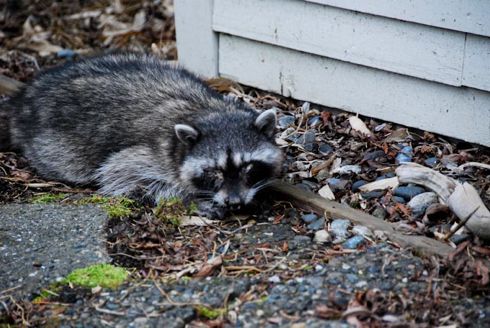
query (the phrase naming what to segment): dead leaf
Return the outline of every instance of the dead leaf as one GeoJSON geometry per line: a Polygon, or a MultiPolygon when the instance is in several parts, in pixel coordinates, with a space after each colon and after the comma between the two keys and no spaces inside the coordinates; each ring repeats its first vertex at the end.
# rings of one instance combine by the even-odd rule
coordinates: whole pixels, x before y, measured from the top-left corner
{"type": "Polygon", "coordinates": [[[215,220],[211,220],[204,217],[196,216],[185,216],[180,219],[180,225],[183,226],[206,226],[215,224],[218,222],[215,220]]]}
{"type": "Polygon", "coordinates": [[[215,257],[207,261],[201,268],[194,276],[200,278],[206,277],[211,275],[216,269],[222,265],[223,261],[223,259],[221,255],[216,257],[215,257]]]}
{"type": "Polygon", "coordinates": [[[325,319],[338,319],[340,318],[342,313],[338,310],[327,306],[328,305],[320,304],[322,305],[318,305],[315,309],[315,315],[320,318],[325,319]]]}
{"type": "Polygon", "coordinates": [[[370,137],[373,135],[371,131],[367,128],[366,124],[359,118],[356,116],[350,116],[348,120],[353,130],[357,131],[369,137],[370,137]]]}
{"type": "Polygon", "coordinates": [[[318,192],[318,194],[322,197],[329,200],[335,200],[335,196],[331,189],[330,188],[328,184],[325,184],[318,192]]]}
{"type": "Polygon", "coordinates": [[[410,135],[407,128],[400,128],[396,130],[395,130],[386,137],[383,140],[383,142],[389,143],[394,142],[400,142],[405,141],[408,137],[409,139],[410,135]]]}

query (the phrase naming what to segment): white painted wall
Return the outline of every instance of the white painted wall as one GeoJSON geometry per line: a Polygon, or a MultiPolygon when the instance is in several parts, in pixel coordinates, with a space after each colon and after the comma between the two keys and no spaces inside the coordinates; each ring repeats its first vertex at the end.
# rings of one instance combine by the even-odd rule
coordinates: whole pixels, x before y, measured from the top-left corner
{"type": "Polygon", "coordinates": [[[285,47],[367,66],[453,85],[460,86],[464,55],[465,37],[464,33],[449,31],[437,28],[381,17],[295,0],[215,0],[213,30],[285,47]]]}

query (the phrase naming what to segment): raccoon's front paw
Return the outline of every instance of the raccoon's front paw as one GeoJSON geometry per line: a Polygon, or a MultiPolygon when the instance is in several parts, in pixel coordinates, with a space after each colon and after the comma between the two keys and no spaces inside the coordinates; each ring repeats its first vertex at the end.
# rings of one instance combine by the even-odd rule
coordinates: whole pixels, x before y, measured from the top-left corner
{"type": "Polygon", "coordinates": [[[222,207],[216,205],[211,202],[200,202],[202,203],[198,203],[198,211],[197,211],[199,215],[204,216],[210,219],[223,219],[227,213],[227,212],[226,208],[222,207]]]}

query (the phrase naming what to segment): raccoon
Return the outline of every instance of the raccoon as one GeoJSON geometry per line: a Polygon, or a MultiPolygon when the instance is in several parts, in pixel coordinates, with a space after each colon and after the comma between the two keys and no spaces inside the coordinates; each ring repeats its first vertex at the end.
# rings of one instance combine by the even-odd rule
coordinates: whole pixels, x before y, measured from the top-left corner
{"type": "Polygon", "coordinates": [[[45,71],[23,88],[10,102],[10,139],[13,146],[21,151],[41,176],[78,185],[97,184],[102,195],[129,196],[143,192],[153,202],[174,196],[197,201],[202,214],[221,218],[229,211],[251,203],[257,192],[266,186],[270,180],[280,174],[283,158],[282,151],[273,143],[277,115],[273,109],[261,113],[244,103],[224,97],[211,89],[199,78],[185,69],[170,65],[150,55],[127,53],[104,55],[83,60],[45,71]]]}

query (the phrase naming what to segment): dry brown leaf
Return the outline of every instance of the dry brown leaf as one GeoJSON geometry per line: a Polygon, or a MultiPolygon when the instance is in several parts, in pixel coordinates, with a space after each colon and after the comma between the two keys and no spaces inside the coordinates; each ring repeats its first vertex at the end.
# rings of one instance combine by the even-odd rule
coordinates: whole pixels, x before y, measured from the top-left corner
{"type": "Polygon", "coordinates": [[[322,305],[318,305],[315,309],[315,315],[323,319],[336,319],[340,318],[342,313],[338,310],[327,306],[328,305],[320,304],[322,305]]]}
{"type": "Polygon", "coordinates": [[[213,258],[207,261],[201,268],[194,276],[200,278],[206,277],[211,275],[216,269],[222,265],[223,261],[223,259],[221,255],[213,258]]]}

